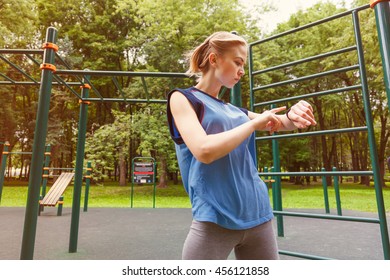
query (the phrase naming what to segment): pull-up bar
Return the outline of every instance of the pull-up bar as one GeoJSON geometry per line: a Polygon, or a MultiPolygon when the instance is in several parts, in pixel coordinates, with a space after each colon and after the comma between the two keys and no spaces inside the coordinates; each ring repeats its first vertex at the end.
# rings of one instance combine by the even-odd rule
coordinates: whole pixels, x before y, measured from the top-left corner
{"type": "MultiPolygon", "coordinates": [[[[151,99],[150,97],[145,78],[149,77],[156,78],[191,78],[184,73],[164,72],[142,72],[120,71],[83,70],[70,70],[70,67],[61,56],[56,53],[54,53],[55,59],[52,63],[48,63],[52,68],[54,82],[50,83],[53,85],[60,86],[65,86],[79,99],[85,100],[71,87],[78,87],[88,84],[97,96],[97,98],[88,99],[88,101],[93,101],[121,102],[136,103],[134,102],[145,103],[164,103],[167,101],[160,99],[151,99]],[[126,97],[116,77],[136,77],[141,78],[142,84],[146,97],[146,99],[130,99],[126,97]],[[105,98],[93,84],[89,77],[93,76],[103,76],[110,77],[115,87],[123,98],[105,98]],[[60,75],[73,76],[78,81],[66,81],[60,77],[60,75]],[[64,66],[68,69],[58,69],[55,65],[55,61],[60,62],[60,66],[64,66]]],[[[41,86],[41,82],[36,78],[4,56],[5,54],[24,55],[30,59],[35,65],[40,66],[41,64],[31,55],[43,55],[45,50],[28,50],[18,49],[14,50],[6,49],[0,49],[0,59],[6,63],[27,79],[24,81],[18,81],[0,72],[0,76],[6,80],[0,81],[0,85],[12,85],[35,86],[41,86]]],[[[55,51],[58,49],[53,49],[51,50],[55,51]]]]}

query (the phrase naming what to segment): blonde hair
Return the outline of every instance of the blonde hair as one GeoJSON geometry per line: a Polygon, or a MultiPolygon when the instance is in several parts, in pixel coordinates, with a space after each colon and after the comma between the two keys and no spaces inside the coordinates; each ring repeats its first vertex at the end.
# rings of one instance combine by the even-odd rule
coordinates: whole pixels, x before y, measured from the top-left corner
{"type": "Polygon", "coordinates": [[[240,45],[247,46],[247,42],[241,37],[233,33],[222,31],[216,32],[211,35],[201,44],[188,54],[190,65],[188,71],[185,73],[191,76],[196,76],[201,77],[202,73],[206,73],[209,69],[209,60],[208,60],[210,53],[215,53],[219,55],[223,55],[227,51],[235,46],[240,45]]]}

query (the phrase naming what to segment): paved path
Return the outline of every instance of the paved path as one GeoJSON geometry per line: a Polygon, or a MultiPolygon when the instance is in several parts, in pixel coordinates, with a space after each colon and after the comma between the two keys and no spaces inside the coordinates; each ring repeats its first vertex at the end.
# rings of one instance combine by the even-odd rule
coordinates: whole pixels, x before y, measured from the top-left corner
{"type": "MultiPolygon", "coordinates": [[[[71,215],[71,208],[63,208],[63,216],[56,216],[57,208],[47,208],[38,218],[34,255],[34,259],[49,260],[151,260],[172,260],[181,258],[181,250],[191,222],[191,209],[91,208],[86,212],[81,212],[78,243],[78,249],[76,253],[68,253],[71,215]]],[[[384,258],[383,253],[380,233],[378,224],[372,224],[289,217],[284,217],[285,237],[278,237],[279,249],[338,259],[380,260],[384,258]]],[[[20,256],[24,219],[24,208],[0,207],[0,260],[18,260],[20,256]]],[[[343,215],[354,216],[377,217],[372,213],[362,213],[351,211],[343,211],[343,215]]],[[[281,255],[281,259],[297,259],[292,257],[281,255]]],[[[310,210],[316,212],[320,210],[310,210]]]]}

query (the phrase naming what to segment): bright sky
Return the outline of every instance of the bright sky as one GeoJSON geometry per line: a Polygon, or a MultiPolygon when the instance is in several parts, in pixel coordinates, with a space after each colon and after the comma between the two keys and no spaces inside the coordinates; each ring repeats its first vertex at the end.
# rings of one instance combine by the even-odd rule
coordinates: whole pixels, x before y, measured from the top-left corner
{"type": "MultiPolygon", "coordinates": [[[[314,5],[319,2],[323,2],[326,0],[256,0],[240,0],[249,10],[252,14],[254,11],[254,6],[259,5],[255,3],[265,4],[270,3],[278,10],[274,12],[269,12],[261,16],[262,21],[259,24],[263,31],[268,32],[272,31],[276,27],[278,23],[282,22],[287,21],[290,15],[296,12],[301,9],[306,9],[314,5]]],[[[347,8],[351,8],[352,0],[328,0],[331,2],[338,4],[345,2],[347,8]]]]}

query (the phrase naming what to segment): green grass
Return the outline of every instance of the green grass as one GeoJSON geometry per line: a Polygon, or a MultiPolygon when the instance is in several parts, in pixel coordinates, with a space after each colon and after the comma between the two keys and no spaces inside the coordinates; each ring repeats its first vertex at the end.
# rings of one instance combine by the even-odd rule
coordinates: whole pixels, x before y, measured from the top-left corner
{"type": "MultiPolygon", "coordinates": [[[[298,186],[283,182],[282,185],[282,194],[283,208],[318,209],[324,209],[324,202],[322,185],[318,183],[313,183],[309,186],[298,186]]],[[[130,207],[131,185],[122,187],[115,183],[104,184],[105,186],[92,185],[90,188],[88,207],[130,207]]],[[[377,212],[375,191],[373,187],[368,187],[352,183],[340,184],[340,192],[342,209],[354,210],[368,212],[377,212]]],[[[181,185],[171,185],[167,188],[163,189],[156,188],[156,208],[190,208],[190,203],[186,193],[181,185]]],[[[25,207],[26,203],[28,190],[27,183],[15,183],[5,182],[2,195],[1,206],[8,207],[25,207]]],[[[138,208],[153,207],[153,186],[142,186],[134,185],[134,194],[133,207],[138,208]]],[[[71,184],[67,189],[64,195],[64,207],[72,207],[73,187],[71,184]]],[[[390,184],[388,181],[386,186],[383,190],[385,206],[389,213],[390,203],[390,184]]],[[[334,189],[331,185],[328,189],[329,201],[331,209],[336,209],[336,202],[334,189]]],[[[84,205],[84,189],[83,187],[81,204],[84,205]]]]}
{"type": "MultiPolygon", "coordinates": [[[[111,183],[104,186],[94,185],[90,186],[88,201],[88,207],[130,207],[131,201],[131,185],[122,187],[115,183],[111,183]]],[[[190,203],[186,193],[181,185],[173,185],[165,189],[156,188],[156,207],[161,208],[190,208],[190,203]]],[[[26,207],[28,188],[26,183],[19,183],[19,187],[17,184],[5,182],[2,195],[1,206],[10,207],[26,207]]],[[[142,186],[134,185],[133,207],[153,207],[153,186],[148,185],[142,186]]],[[[73,198],[73,185],[70,185],[66,190],[64,194],[64,207],[71,207],[73,198]]],[[[85,190],[83,185],[81,201],[82,207],[84,204],[84,196],[85,190]]]]}
{"type": "MultiPolygon", "coordinates": [[[[311,186],[298,186],[285,183],[282,187],[282,200],[283,208],[325,209],[324,192],[322,186],[317,185],[311,186]]],[[[340,192],[341,208],[344,209],[361,211],[366,212],[377,212],[377,207],[375,191],[373,187],[369,187],[349,183],[351,184],[340,184],[340,192]]],[[[328,189],[328,197],[330,209],[337,209],[335,192],[333,187],[331,185],[328,189]]],[[[384,203],[388,213],[389,212],[390,202],[390,188],[387,187],[383,189],[384,203]]]]}

